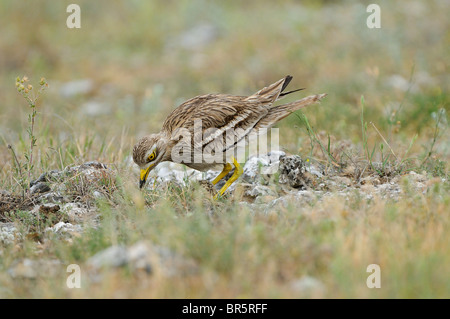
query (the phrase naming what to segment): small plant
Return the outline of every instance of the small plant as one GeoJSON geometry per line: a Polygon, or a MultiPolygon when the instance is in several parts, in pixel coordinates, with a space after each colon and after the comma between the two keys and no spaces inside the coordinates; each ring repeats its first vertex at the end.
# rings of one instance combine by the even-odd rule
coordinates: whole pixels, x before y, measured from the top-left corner
{"type": "Polygon", "coordinates": [[[432,155],[433,153],[433,149],[437,140],[439,136],[440,130],[445,131],[447,127],[447,122],[446,113],[444,108],[439,108],[438,112],[434,112],[432,113],[432,117],[435,121],[436,123],[435,127],[432,141],[429,150],[426,155],[424,159],[422,160],[421,167],[422,165],[422,168],[432,155]]]}
{"type": "Polygon", "coordinates": [[[331,151],[331,142],[329,134],[328,136],[327,143],[327,147],[325,147],[318,137],[316,133],[311,126],[306,116],[302,113],[301,116],[302,114],[301,120],[305,123],[308,135],[310,139],[311,150],[310,153],[310,158],[312,157],[313,151],[316,143],[319,145],[320,149],[324,155],[325,159],[326,157],[328,161],[327,163],[332,165],[336,167],[340,167],[338,161],[333,155],[331,151]]]}
{"type": "MultiPolygon", "coordinates": [[[[27,102],[31,112],[28,117],[28,121],[29,125],[27,131],[30,141],[30,146],[25,155],[26,163],[24,165],[28,174],[28,185],[31,180],[31,173],[33,169],[33,150],[36,145],[36,137],[34,133],[35,120],[37,113],[36,107],[36,103],[42,92],[49,86],[45,78],[41,78],[39,84],[39,89],[36,90],[31,84],[28,84],[29,80],[27,76],[21,77],[23,78],[17,77],[16,79],[16,83],[15,85],[17,90],[24,98],[27,102]]],[[[14,157],[19,171],[21,175],[22,187],[24,187],[23,182],[24,178],[22,174],[22,170],[20,169],[20,165],[14,153],[14,157]]],[[[13,151],[11,146],[10,149],[13,151]]]]}
{"type": "Polygon", "coordinates": [[[376,146],[375,145],[371,152],[369,152],[368,144],[367,127],[367,122],[365,122],[364,117],[364,111],[365,103],[364,96],[361,96],[361,119],[362,135],[363,149],[365,153],[367,159],[369,163],[371,168],[374,169],[372,159],[375,152],[375,148],[376,146]]]}
{"type": "Polygon", "coordinates": [[[365,101],[364,96],[361,96],[361,120],[362,134],[363,150],[368,162],[368,166],[375,172],[380,176],[384,176],[386,172],[392,170],[387,168],[392,168],[396,171],[400,169],[401,166],[397,156],[392,148],[388,142],[378,129],[374,123],[370,122],[371,125],[375,131],[383,141],[379,146],[379,151],[381,163],[374,163],[374,156],[376,153],[377,147],[377,143],[375,143],[371,151],[370,151],[368,143],[368,128],[367,123],[364,118],[364,113],[365,101]],[[384,148],[385,144],[389,150],[389,153],[385,154],[384,148]],[[391,161],[391,154],[394,159],[391,161]]]}

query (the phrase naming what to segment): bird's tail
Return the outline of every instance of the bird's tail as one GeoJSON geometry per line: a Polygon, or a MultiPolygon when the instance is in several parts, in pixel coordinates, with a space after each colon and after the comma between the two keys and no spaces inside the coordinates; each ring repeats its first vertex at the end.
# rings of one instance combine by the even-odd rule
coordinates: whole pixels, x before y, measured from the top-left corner
{"type": "Polygon", "coordinates": [[[317,95],[312,95],[304,98],[300,100],[270,108],[268,114],[264,117],[255,125],[254,129],[269,128],[277,122],[283,119],[288,116],[292,113],[302,108],[312,104],[320,102],[327,94],[315,94],[317,95]]]}
{"type": "Polygon", "coordinates": [[[284,96],[291,93],[303,90],[303,88],[286,92],[284,92],[288,85],[292,79],[292,76],[288,75],[283,78],[267,87],[265,87],[247,98],[248,101],[254,99],[268,103],[272,103],[284,96]]]}

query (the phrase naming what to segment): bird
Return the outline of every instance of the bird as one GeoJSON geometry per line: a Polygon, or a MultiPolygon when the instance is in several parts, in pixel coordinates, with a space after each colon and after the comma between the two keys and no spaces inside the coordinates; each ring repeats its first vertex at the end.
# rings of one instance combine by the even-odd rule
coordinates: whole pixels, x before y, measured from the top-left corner
{"type": "Polygon", "coordinates": [[[184,102],[172,111],[164,121],[160,132],[148,135],[139,139],[133,148],[133,161],[140,167],[140,175],[139,188],[143,188],[149,174],[159,163],[167,161],[181,163],[196,170],[203,171],[219,167],[223,170],[211,183],[215,185],[226,176],[234,168],[234,172],[214,197],[216,199],[223,195],[226,191],[243,173],[242,166],[233,155],[229,156],[241,141],[252,133],[269,128],[292,113],[302,108],[320,101],[328,94],[315,94],[296,101],[280,105],[273,105],[276,101],[292,93],[303,90],[303,88],[285,92],[293,77],[289,75],[249,96],[241,96],[226,94],[209,94],[197,96],[184,102]]]}

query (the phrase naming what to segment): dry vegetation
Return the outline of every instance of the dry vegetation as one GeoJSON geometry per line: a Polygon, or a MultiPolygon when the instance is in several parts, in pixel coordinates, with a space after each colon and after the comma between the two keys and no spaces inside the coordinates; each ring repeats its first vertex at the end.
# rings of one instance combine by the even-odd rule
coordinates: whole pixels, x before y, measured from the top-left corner
{"type": "MultiPolygon", "coordinates": [[[[343,1],[270,2],[154,1],[77,1],[82,9],[82,29],[72,30],[65,27],[67,1],[35,1],[31,3],[7,0],[0,3],[0,144],[0,230],[8,224],[17,230],[13,239],[0,241],[0,298],[32,297],[237,298],[295,298],[299,297],[352,298],[449,298],[450,290],[449,184],[448,180],[449,134],[446,114],[449,110],[449,4],[445,1],[378,2],[382,9],[382,29],[374,30],[366,28],[366,5],[343,1]],[[138,175],[129,163],[132,145],[141,135],[159,131],[162,121],[177,104],[198,94],[217,92],[247,95],[287,74],[295,76],[291,86],[306,87],[306,94],[329,93],[323,103],[292,115],[279,123],[281,144],[287,154],[297,154],[334,176],[348,179],[352,189],[344,195],[337,190],[306,200],[287,200],[285,204],[258,211],[256,202],[244,198],[238,185],[235,194],[216,202],[198,182],[158,185],[141,193],[138,188],[138,175]],[[113,245],[130,246],[142,240],[167,248],[195,262],[197,271],[172,277],[156,271],[149,273],[128,267],[101,270],[101,277],[88,275],[89,257],[113,245]],[[52,187],[64,190],[69,199],[83,204],[90,214],[85,218],[61,210],[31,210],[35,203],[28,193],[28,182],[53,169],[62,173],[51,180],[52,187]],[[38,90],[44,76],[49,87],[40,95],[34,109],[14,87],[17,76],[26,77],[24,89],[38,90]],[[94,181],[74,167],[92,160],[107,164],[108,171],[94,181]],[[359,191],[394,181],[402,190],[399,196],[375,194],[367,198],[359,191]],[[66,266],[79,263],[83,273],[81,289],[68,289],[66,266]],[[379,264],[382,272],[382,289],[367,289],[368,264],[379,264]],[[60,221],[70,221],[82,226],[64,234],[44,230],[60,221]],[[11,272],[28,259],[35,262],[37,274],[26,276],[11,272]],[[36,109],[34,128],[30,131],[29,115],[36,109]],[[33,136],[36,140],[31,164],[29,158],[33,136]],[[313,277],[313,284],[306,285],[304,279],[313,277]]],[[[284,192],[275,177],[270,183],[280,197],[284,192]]]]}

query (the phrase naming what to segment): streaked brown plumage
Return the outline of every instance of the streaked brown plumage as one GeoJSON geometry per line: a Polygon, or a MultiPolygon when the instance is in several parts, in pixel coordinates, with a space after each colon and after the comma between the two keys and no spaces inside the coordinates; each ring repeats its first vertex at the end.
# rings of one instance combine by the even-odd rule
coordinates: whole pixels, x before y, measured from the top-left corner
{"type": "Polygon", "coordinates": [[[270,127],[296,110],[321,100],[326,94],[312,95],[297,101],[277,106],[271,106],[274,102],[288,94],[298,91],[283,92],[291,80],[290,75],[260,90],[251,96],[237,96],[222,94],[210,94],[195,97],[183,103],[170,113],[164,122],[160,132],[141,138],[133,148],[133,160],[141,169],[140,188],[144,185],[149,172],[162,161],[180,161],[173,158],[172,151],[189,145],[191,151],[183,162],[186,166],[203,171],[216,167],[218,163],[194,162],[194,149],[205,151],[209,149],[220,149],[223,154],[221,163],[224,171],[213,181],[214,185],[232,169],[230,163],[234,163],[236,168],[234,174],[220,191],[220,196],[237,179],[242,172],[241,168],[234,158],[226,158],[225,148],[232,149],[241,140],[253,131],[270,127]],[[185,139],[179,132],[189,133],[192,139],[185,139]],[[201,119],[201,131],[196,126],[201,119]],[[198,141],[193,132],[201,135],[198,141]],[[218,145],[228,146],[222,149],[215,147],[218,145]],[[229,137],[227,132],[234,132],[229,137]]]}

